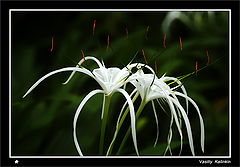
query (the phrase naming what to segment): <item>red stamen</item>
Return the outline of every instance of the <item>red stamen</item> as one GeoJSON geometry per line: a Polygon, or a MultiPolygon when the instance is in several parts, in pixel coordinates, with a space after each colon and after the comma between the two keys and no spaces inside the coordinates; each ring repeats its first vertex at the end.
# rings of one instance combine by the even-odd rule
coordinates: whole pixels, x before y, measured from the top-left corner
{"type": "Polygon", "coordinates": [[[163,47],[166,48],[166,33],[164,34],[163,43],[163,47]]]}
{"type": "Polygon", "coordinates": [[[182,40],[180,36],[179,37],[179,42],[181,51],[182,49],[182,40]]]}
{"type": "Polygon", "coordinates": [[[128,40],[128,29],[126,28],[125,27],[126,37],[128,40]]]}
{"type": "Polygon", "coordinates": [[[95,33],[96,24],[96,20],[94,20],[93,25],[92,32],[93,30],[93,37],[95,33]]]}
{"type": "Polygon", "coordinates": [[[195,64],[196,76],[198,75],[198,69],[199,65],[198,67],[198,62],[197,60],[195,64]]]}
{"type": "Polygon", "coordinates": [[[208,66],[210,62],[210,58],[208,52],[208,50],[206,50],[206,55],[208,59],[206,65],[207,66],[208,66]]]}
{"type": "Polygon", "coordinates": [[[50,51],[52,52],[54,48],[54,37],[52,37],[51,42],[51,47],[50,51]]]}
{"type": "Polygon", "coordinates": [[[141,52],[142,50],[142,54],[144,57],[145,63],[148,64],[144,50],[142,48],[141,52]]]}
{"type": "Polygon", "coordinates": [[[107,51],[110,45],[110,38],[108,34],[107,41],[107,49],[106,47],[107,51]]]}
{"type": "Polygon", "coordinates": [[[85,62],[85,55],[82,49],[81,51],[82,57],[84,60],[85,62]]]}
{"type": "Polygon", "coordinates": [[[154,64],[155,70],[156,74],[158,70],[158,69],[156,61],[155,62],[155,66],[154,64]]]}
{"type": "Polygon", "coordinates": [[[146,30],[145,37],[147,41],[148,39],[148,35],[149,29],[150,27],[148,25],[146,30]]]}

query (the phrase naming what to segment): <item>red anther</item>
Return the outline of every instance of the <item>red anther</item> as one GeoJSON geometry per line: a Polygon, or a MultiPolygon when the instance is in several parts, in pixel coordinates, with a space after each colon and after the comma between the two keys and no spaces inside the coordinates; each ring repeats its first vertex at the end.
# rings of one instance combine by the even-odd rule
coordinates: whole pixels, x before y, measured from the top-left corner
{"type": "Polygon", "coordinates": [[[93,36],[94,36],[96,25],[96,20],[94,20],[93,23],[92,32],[93,30],[93,36]]]}
{"type": "Polygon", "coordinates": [[[163,47],[166,48],[166,33],[164,34],[163,43],[163,47]]]}
{"type": "Polygon", "coordinates": [[[51,47],[50,51],[52,52],[54,48],[54,37],[52,37],[51,42],[51,47]]]}
{"type": "Polygon", "coordinates": [[[148,64],[146,56],[144,50],[142,48],[141,52],[142,50],[142,54],[144,57],[145,63],[148,64]]]}
{"type": "Polygon", "coordinates": [[[126,28],[125,27],[126,37],[128,40],[128,29],[126,28]]]}
{"type": "Polygon", "coordinates": [[[155,71],[157,74],[158,69],[156,61],[155,60],[154,68],[155,66],[155,71]]]}
{"type": "Polygon", "coordinates": [[[196,61],[195,65],[196,75],[197,77],[198,71],[198,66],[199,68],[198,63],[198,61],[196,61]]]}
{"type": "Polygon", "coordinates": [[[82,49],[81,51],[82,57],[84,60],[85,62],[85,55],[82,49]]]}
{"type": "Polygon", "coordinates": [[[110,45],[110,36],[108,34],[107,41],[107,49],[106,47],[107,51],[110,45]]]}
{"type": "Polygon", "coordinates": [[[206,55],[208,59],[206,65],[207,66],[208,66],[210,62],[210,58],[208,52],[208,50],[206,50],[206,55]]]}
{"type": "Polygon", "coordinates": [[[145,35],[145,39],[148,40],[148,33],[150,26],[147,26],[145,35]]]}
{"type": "Polygon", "coordinates": [[[179,37],[179,42],[181,51],[182,49],[182,40],[180,36],[179,37]]]}

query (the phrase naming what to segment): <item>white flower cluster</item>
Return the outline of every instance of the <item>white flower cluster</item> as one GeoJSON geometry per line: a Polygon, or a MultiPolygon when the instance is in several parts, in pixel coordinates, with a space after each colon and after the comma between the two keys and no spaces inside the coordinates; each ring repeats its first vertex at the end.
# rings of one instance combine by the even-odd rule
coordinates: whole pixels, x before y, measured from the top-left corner
{"type": "MultiPolygon", "coordinates": [[[[154,146],[155,146],[158,140],[158,121],[154,101],[155,99],[161,107],[160,100],[164,100],[169,106],[171,113],[171,118],[169,132],[167,140],[168,145],[165,152],[169,150],[171,154],[170,144],[172,139],[172,126],[174,121],[176,125],[181,139],[181,151],[182,149],[182,142],[183,138],[182,127],[182,118],[186,127],[189,143],[192,154],[195,155],[193,141],[191,126],[188,117],[188,102],[190,102],[195,108],[199,116],[201,131],[201,148],[204,153],[204,124],[197,104],[188,96],[184,87],[180,81],[177,78],[165,76],[158,78],[152,68],[145,64],[139,63],[128,64],[127,66],[121,69],[116,67],[106,68],[104,64],[94,57],[86,56],[77,65],[76,67],[68,67],[53,71],[47,74],[38,80],[26,93],[23,98],[31,92],[37,85],[50,76],[57,73],[65,71],[73,71],[68,80],[62,84],[67,84],[74,74],[76,72],[80,72],[88,75],[98,82],[102,89],[93,90],[82,100],[75,114],[73,122],[73,136],[75,145],[80,156],[84,156],[78,143],[76,132],[76,126],[79,115],[86,102],[94,95],[100,93],[104,94],[104,98],[103,103],[105,103],[105,98],[110,97],[116,92],[119,92],[127,99],[119,115],[115,133],[112,141],[109,147],[107,154],[108,155],[113,145],[120,127],[119,125],[124,111],[124,107],[128,104],[130,112],[132,138],[137,155],[139,155],[136,134],[136,113],[134,109],[134,101],[130,98],[135,94],[140,95],[142,100],[140,112],[141,112],[146,104],[151,101],[157,125],[157,137],[154,146]],[[98,67],[92,71],[89,70],[80,65],[88,60],[92,60],[97,63],[98,67]],[[129,95],[125,89],[128,83],[132,84],[135,88],[129,95]],[[186,101],[186,111],[180,103],[178,97],[183,97],[186,101]],[[150,73],[143,73],[145,68],[152,72],[150,73]],[[176,90],[180,87],[183,93],[176,90]],[[178,86],[172,87],[170,85],[177,85],[178,86]]],[[[103,118],[105,109],[103,104],[102,113],[102,118],[103,118]]]]}

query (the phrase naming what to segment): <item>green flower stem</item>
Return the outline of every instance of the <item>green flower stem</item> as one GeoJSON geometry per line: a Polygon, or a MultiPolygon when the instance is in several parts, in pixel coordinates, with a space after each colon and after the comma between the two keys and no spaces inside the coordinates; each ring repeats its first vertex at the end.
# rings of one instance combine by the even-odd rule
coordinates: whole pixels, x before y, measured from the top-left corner
{"type": "Polygon", "coordinates": [[[110,104],[111,96],[112,95],[106,96],[108,95],[103,95],[105,96],[104,111],[103,117],[101,125],[101,134],[100,139],[99,150],[99,154],[102,155],[103,155],[104,142],[105,132],[107,122],[108,116],[108,112],[110,104]]]}
{"type": "MultiPolygon", "coordinates": [[[[117,152],[117,154],[118,156],[120,152],[124,146],[126,142],[129,135],[130,135],[131,129],[130,127],[129,127],[123,139],[119,148],[117,152]]],[[[144,106],[145,108],[146,102],[144,101],[142,101],[140,105],[136,114],[136,122],[138,118],[143,110],[144,106]]]]}
{"type": "MultiPolygon", "coordinates": [[[[119,122],[118,127],[117,125],[116,131],[112,140],[113,143],[112,144],[109,149],[110,149],[107,155],[110,155],[112,153],[112,149],[114,145],[116,137],[124,121],[126,117],[129,112],[129,108],[128,106],[124,113],[122,117],[119,122]]],[[[137,98],[138,98],[139,94],[140,93],[136,93],[132,100],[133,104],[137,98]]]]}

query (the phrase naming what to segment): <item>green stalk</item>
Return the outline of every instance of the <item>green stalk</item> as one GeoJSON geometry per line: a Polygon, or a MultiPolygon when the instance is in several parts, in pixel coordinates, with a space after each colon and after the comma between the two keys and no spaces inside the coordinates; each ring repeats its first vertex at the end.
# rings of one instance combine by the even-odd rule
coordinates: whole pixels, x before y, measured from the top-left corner
{"type": "MultiPolygon", "coordinates": [[[[129,127],[123,139],[119,148],[117,152],[117,154],[118,156],[120,152],[124,146],[126,142],[129,135],[130,135],[131,129],[130,127],[129,127]]],[[[142,101],[140,105],[136,114],[136,122],[138,118],[143,110],[144,106],[145,108],[146,102],[144,101],[142,101]]]]}
{"type": "Polygon", "coordinates": [[[102,155],[103,155],[104,141],[105,136],[105,132],[108,116],[108,112],[110,104],[111,95],[108,96],[104,95],[105,96],[104,111],[102,122],[101,127],[100,143],[99,146],[99,154],[102,155]]]}
{"type": "MultiPolygon", "coordinates": [[[[116,131],[112,140],[113,143],[112,144],[109,149],[109,151],[107,155],[110,155],[112,153],[112,149],[114,145],[116,137],[124,121],[126,117],[129,112],[129,108],[128,106],[124,113],[122,117],[119,122],[118,127],[117,125],[116,131]]],[[[138,91],[133,98],[132,100],[133,104],[139,95],[138,91]]]]}

